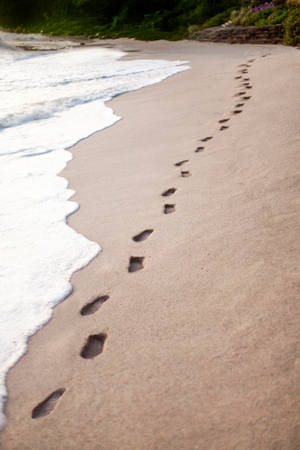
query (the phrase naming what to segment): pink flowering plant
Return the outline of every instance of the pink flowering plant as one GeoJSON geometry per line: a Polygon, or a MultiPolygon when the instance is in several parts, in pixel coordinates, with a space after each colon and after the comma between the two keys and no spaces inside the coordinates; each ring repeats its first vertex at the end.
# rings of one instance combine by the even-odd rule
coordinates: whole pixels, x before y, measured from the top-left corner
{"type": "Polygon", "coordinates": [[[247,4],[249,6],[243,7],[238,11],[234,11],[232,15],[232,20],[234,25],[250,26],[256,25],[254,26],[271,25],[285,22],[288,12],[288,8],[283,0],[275,0],[267,2],[262,3],[258,0],[253,0],[247,4]]]}
{"type": "Polygon", "coordinates": [[[300,46],[300,0],[274,0],[262,3],[262,0],[241,0],[242,8],[232,11],[230,19],[233,26],[258,26],[282,24],[284,31],[284,43],[291,45],[296,45],[300,46]]]}
{"type": "Polygon", "coordinates": [[[253,12],[257,12],[267,10],[275,7],[275,2],[273,1],[269,2],[266,2],[257,6],[253,7],[252,10],[253,12]]]}

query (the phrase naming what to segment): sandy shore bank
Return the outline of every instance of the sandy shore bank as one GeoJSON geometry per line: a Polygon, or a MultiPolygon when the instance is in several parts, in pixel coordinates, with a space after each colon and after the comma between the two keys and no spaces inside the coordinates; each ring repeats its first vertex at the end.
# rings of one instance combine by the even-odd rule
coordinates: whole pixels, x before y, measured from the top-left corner
{"type": "Polygon", "coordinates": [[[113,126],[81,142],[73,148],[74,159],[63,173],[77,193],[74,197],[81,209],[69,219],[69,224],[90,239],[99,242],[104,250],[91,264],[73,277],[74,293],[56,308],[51,322],[31,339],[28,352],[8,375],[7,426],[0,435],[0,450],[69,450],[298,449],[300,445],[299,375],[300,371],[299,339],[300,235],[300,132],[299,125],[300,53],[292,48],[265,46],[235,46],[192,42],[152,43],[118,40],[107,43],[131,50],[130,57],[190,60],[191,69],[153,86],[114,99],[109,105],[124,118],[113,126]],[[104,295],[106,301],[92,314],[82,316],[79,311],[88,303],[104,295]],[[143,270],[128,273],[129,257],[143,258],[143,270]],[[144,230],[153,230],[146,240],[135,242],[132,238],[144,230]],[[56,390],[56,395],[37,409],[33,409],[56,390]],[[165,205],[172,205],[171,214],[164,214],[165,205]],[[161,194],[172,188],[177,189],[165,197],[161,194]]]}

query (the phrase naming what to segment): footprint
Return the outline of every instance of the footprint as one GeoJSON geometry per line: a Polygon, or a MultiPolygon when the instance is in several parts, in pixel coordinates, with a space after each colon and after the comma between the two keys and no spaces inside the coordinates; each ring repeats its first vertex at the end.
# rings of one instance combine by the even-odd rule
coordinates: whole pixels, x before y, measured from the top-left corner
{"type": "Polygon", "coordinates": [[[251,96],[245,96],[244,95],[243,100],[247,100],[251,99],[251,96]]]}
{"type": "Polygon", "coordinates": [[[147,229],[132,238],[135,242],[140,242],[145,240],[152,234],[154,230],[152,229],[147,229]]]}
{"type": "Polygon", "coordinates": [[[251,79],[247,77],[244,77],[243,80],[245,81],[249,81],[251,79]]]}
{"type": "Polygon", "coordinates": [[[144,263],[143,263],[145,258],[143,257],[130,257],[128,269],[128,272],[131,273],[138,271],[144,268],[144,263]]]}
{"type": "Polygon", "coordinates": [[[109,299],[109,296],[107,295],[103,296],[98,297],[91,302],[90,302],[83,307],[80,312],[81,315],[84,316],[94,314],[102,305],[104,303],[109,299]]]}
{"type": "Polygon", "coordinates": [[[223,126],[220,128],[220,132],[221,131],[225,130],[229,128],[229,126],[223,126]]]}
{"type": "Polygon", "coordinates": [[[242,108],[240,107],[244,106],[244,103],[240,103],[234,106],[237,108],[242,108]]]}
{"type": "Polygon", "coordinates": [[[228,117],[227,119],[223,119],[219,120],[219,123],[225,123],[229,121],[230,120],[228,117]]]}
{"type": "Polygon", "coordinates": [[[169,214],[175,212],[175,204],[165,204],[164,207],[164,214],[169,214]]]}
{"type": "Polygon", "coordinates": [[[238,114],[242,113],[242,110],[235,110],[234,109],[233,114],[238,114]]]}
{"type": "Polygon", "coordinates": [[[237,79],[237,80],[242,78],[242,76],[236,76],[235,79],[237,79]]]}
{"type": "Polygon", "coordinates": [[[83,347],[80,353],[80,356],[85,359],[91,359],[97,356],[103,352],[104,344],[108,336],[104,333],[99,333],[101,334],[94,335],[90,335],[86,343],[83,347]]]}
{"type": "Polygon", "coordinates": [[[245,91],[242,91],[238,92],[236,95],[235,93],[235,97],[238,97],[243,95],[247,93],[245,91]]]}
{"type": "Polygon", "coordinates": [[[43,401],[36,406],[32,411],[32,418],[34,419],[42,417],[47,415],[51,413],[54,409],[59,398],[64,394],[65,390],[66,389],[62,388],[57,390],[52,393],[43,401]]]}
{"type": "Polygon", "coordinates": [[[237,67],[251,67],[249,65],[245,63],[246,64],[241,64],[237,67]]]}
{"type": "Polygon", "coordinates": [[[178,189],[174,188],[170,188],[168,189],[162,193],[163,198],[164,197],[167,197],[173,195],[176,191],[178,189]]]}
{"type": "Polygon", "coordinates": [[[252,87],[253,86],[250,85],[246,86],[246,89],[252,89],[252,87]]]}
{"type": "Polygon", "coordinates": [[[198,149],[195,150],[196,153],[201,152],[206,148],[202,146],[200,146],[196,148],[198,149]]]}
{"type": "Polygon", "coordinates": [[[181,171],[181,176],[183,177],[187,177],[191,176],[191,173],[188,171],[181,171]]]}
{"type": "Polygon", "coordinates": [[[249,63],[253,63],[255,60],[256,59],[252,59],[248,60],[249,63]]]}
{"type": "Polygon", "coordinates": [[[202,142],[206,142],[214,138],[212,136],[208,136],[210,137],[207,137],[201,140],[202,142]]]}
{"type": "Polygon", "coordinates": [[[179,167],[188,162],[190,160],[184,160],[179,162],[174,164],[176,167],[179,167]]]}

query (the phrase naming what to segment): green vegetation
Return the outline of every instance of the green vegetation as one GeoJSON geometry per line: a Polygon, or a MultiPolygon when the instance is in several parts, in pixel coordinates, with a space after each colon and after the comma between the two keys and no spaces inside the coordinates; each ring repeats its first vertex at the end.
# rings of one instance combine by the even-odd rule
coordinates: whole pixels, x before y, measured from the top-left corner
{"type": "Polygon", "coordinates": [[[279,0],[265,3],[261,0],[150,0],[146,2],[138,0],[0,0],[0,25],[21,32],[43,32],[49,34],[59,34],[80,35],[115,38],[124,36],[147,40],[158,39],[179,39],[187,36],[191,30],[222,25],[230,19],[233,25],[256,26],[283,23],[285,28],[285,43],[295,45],[300,44],[300,0],[279,0]]]}
{"type": "Polygon", "coordinates": [[[300,8],[296,8],[294,9],[290,9],[285,22],[285,33],[284,42],[289,45],[296,45],[300,46],[300,8]]]}
{"type": "Polygon", "coordinates": [[[200,25],[212,18],[216,17],[211,24],[219,24],[229,17],[231,8],[240,6],[240,0],[150,0],[146,3],[139,0],[9,0],[0,0],[0,25],[21,31],[43,32],[53,34],[73,34],[112,37],[126,36],[144,39],[156,39],[163,38],[174,39],[183,37],[187,32],[188,26],[194,24],[200,25]]]}
{"type": "Polygon", "coordinates": [[[288,15],[288,8],[285,6],[276,6],[276,7],[263,10],[255,12],[253,12],[251,7],[243,8],[239,11],[235,11],[231,14],[231,18],[233,25],[252,26],[257,26],[270,25],[284,23],[284,22],[288,15]]]}
{"type": "Polygon", "coordinates": [[[234,8],[230,8],[210,18],[204,22],[201,26],[201,28],[206,28],[210,27],[219,26],[225,23],[230,19],[231,15],[235,10],[234,8]]]}
{"type": "Polygon", "coordinates": [[[254,2],[249,5],[236,10],[231,13],[231,20],[233,25],[250,26],[258,26],[280,24],[284,25],[284,43],[291,45],[300,45],[300,0],[278,1],[270,2],[271,7],[267,7],[256,11],[252,9],[262,1],[254,2]]]}

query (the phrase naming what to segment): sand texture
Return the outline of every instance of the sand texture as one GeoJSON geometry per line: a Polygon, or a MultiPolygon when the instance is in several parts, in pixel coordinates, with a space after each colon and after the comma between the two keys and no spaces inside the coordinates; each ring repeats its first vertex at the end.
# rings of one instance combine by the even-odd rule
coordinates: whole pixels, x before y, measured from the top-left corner
{"type": "Polygon", "coordinates": [[[7,426],[0,435],[0,450],[295,450],[300,448],[300,346],[299,333],[300,263],[300,52],[293,48],[184,42],[171,43],[161,42],[148,43],[120,40],[107,43],[130,51],[129,58],[157,58],[189,60],[191,69],[155,85],[115,98],[109,105],[124,118],[113,126],[81,142],[73,148],[74,159],[63,173],[76,193],[74,199],[80,203],[80,210],[69,218],[69,224],[90,239],[101,244],[103,251],[92,263],[73,277],[74,293],[55,309],[53,320],[31,339],[28,352],[8,375],[9,400],[6,408],[7,426]]]}

